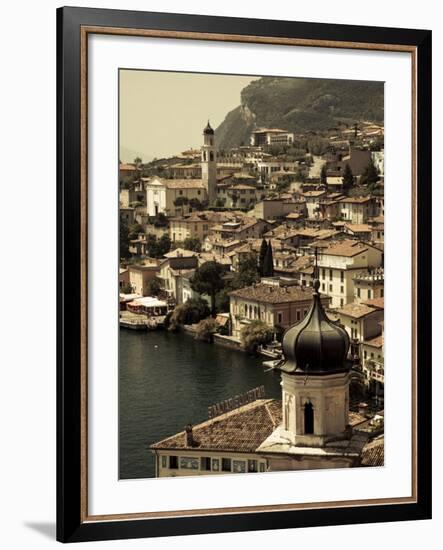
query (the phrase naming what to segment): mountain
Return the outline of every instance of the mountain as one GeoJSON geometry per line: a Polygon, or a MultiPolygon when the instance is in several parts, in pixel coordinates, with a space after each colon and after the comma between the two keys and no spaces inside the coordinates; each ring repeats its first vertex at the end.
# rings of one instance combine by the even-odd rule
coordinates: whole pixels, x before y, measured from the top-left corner
{"type": "Polygon", "coordinates": [[[216,135],[219,149],[223,149],[249,143],[250,132],[257,127],[276,127],[297,133],[301,132],[326,130],[340,122],[351,124],[364,120],[384,122],[384,83],[380,82],[297,78],[273,77],[263,77],[250,83],[241,93],[241,104],[235,109],[228,113],[224,120],[216,130],[216,135]]]}
{"type": "Polygon", "coordinates": [[[120,146],[119,160],[124,163],[133,163],[134,159],[138,157],[141,158],[144,163],[150,162],[153,158],[152,156],[146,155],[138,151],[122,146],[120,146]]]}

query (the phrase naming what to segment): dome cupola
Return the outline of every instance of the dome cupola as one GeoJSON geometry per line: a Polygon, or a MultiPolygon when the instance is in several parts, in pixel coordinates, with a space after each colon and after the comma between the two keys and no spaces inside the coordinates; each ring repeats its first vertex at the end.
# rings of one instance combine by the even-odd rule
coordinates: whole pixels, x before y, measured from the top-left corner
{"type": "Polygon", "coordinates": [[[318,290],[320,285],[319,281],[316,277],[313,284],[313,300],[310,310],[302,321],[291,327],[285,332],[282,345],[284,358],[281,370],[288,373],[325,374],[341,371],[348,370],[347,355],[350,343],[349,337],[345,329],[328,318],[323,308],[318,290]]]}

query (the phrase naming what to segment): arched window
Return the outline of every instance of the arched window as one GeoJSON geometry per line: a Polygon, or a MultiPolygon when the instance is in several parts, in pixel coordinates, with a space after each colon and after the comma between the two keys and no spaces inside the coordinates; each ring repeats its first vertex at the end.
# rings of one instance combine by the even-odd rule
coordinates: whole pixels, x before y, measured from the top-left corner
{"type": "Polygon", "coordinates": [[[206,159],[206,151],[203,151],[203,160],[205,163],[206,159]]]}
{"type": "Polygon", "coordinates": [[[210,161],[213,161],[214,159],[214,154],[211,150],[210,152],[210,156],[209,157],[210,161]]]}
{"type": "Polygon", "coordinates": [[[304,409],[304,433],[307,434],[313,434],[314,432],[314,413],[312,403],[309,402],[305,404],[304,409]]]}

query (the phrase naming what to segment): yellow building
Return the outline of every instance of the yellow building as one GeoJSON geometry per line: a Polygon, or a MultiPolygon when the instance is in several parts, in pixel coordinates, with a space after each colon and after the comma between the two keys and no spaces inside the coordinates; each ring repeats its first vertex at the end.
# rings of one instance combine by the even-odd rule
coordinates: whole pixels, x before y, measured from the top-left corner
{"type": "Polygon", "coordinates": [[[219,224],[232,219],[235,217],[233,213],[227,212],[199,211],[201,212],[193,212],[186,216],[180,216],[169,219],[169,234],[171,241],[183,241],[187,238],[197,238],[201,241],[203,241],[209,233],[211,228],[219,224]]]}
{"type": "MultiPolygon", "coordinates": [[[[304,319],[308,312],[312,301],[312,288],[298,285],[281,286],[277,283],[262,283],[230,292],[230,310],[232,321],[232,334],[235,338],[240,339],[242,328],[255,320],[260,320],[265,323],[271,328],[278,326],[286,329],[290,326],[304,319]]],[[[322,296],[321,301],[324,306],[328,306],[330,299],[326,296],[322,296]]]]}
{"type": "Polygon", "coordinates": [[[159,266],[157,262],[154,261],[145,265],[132,265],[128,266],[128,282],[132,288],[133,292],[141,296],[148,296],[148,287],[151,280],[157,277],[159,273],[159,266]]]}

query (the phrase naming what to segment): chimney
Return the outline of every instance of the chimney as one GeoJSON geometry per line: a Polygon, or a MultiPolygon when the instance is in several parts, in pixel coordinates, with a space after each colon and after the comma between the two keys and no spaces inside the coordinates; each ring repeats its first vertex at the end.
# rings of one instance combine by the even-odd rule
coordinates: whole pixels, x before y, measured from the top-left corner
{"type": "Polygon", "coordinates": [[[194,443],[193,434],[193,428],[192,424],[189,424],[185,426],[185,443],[186,447],[193,447],[194,443]]]}

